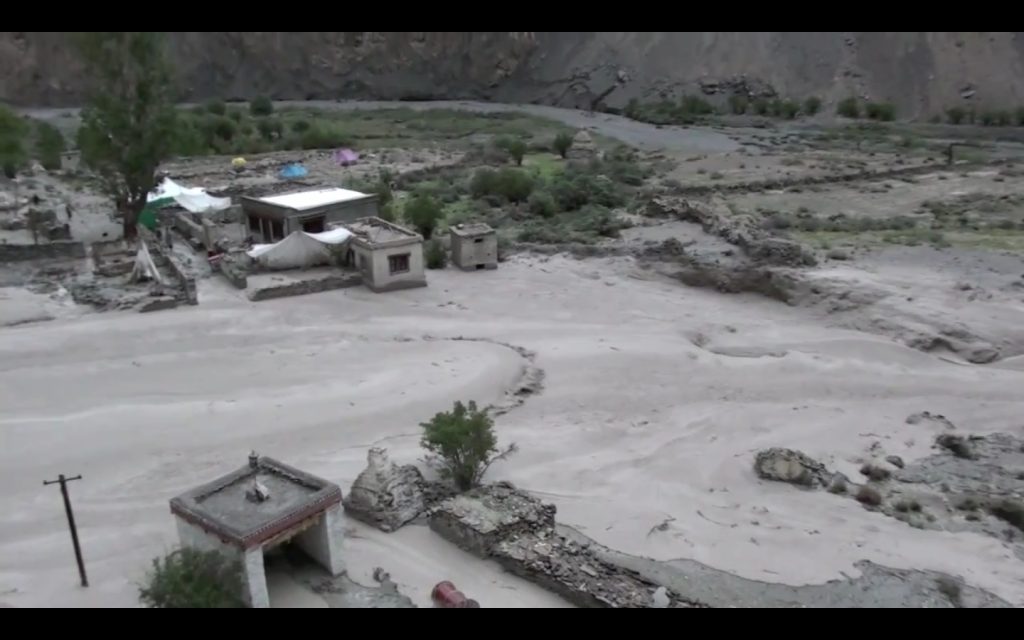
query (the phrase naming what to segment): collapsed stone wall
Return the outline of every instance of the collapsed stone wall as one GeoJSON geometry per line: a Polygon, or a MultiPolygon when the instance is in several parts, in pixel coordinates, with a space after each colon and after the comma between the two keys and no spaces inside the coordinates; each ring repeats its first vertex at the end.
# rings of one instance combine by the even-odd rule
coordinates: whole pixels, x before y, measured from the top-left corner
{"type": "Polygon", "coordinates": [[[431,529],[460,547],[483,558],[494,559],[509,571],[551,590],[577,606],[588,608],[644,608],[663,607],[684,608],[701,606],[697,603],[684,601],[678,594],[644,578],[635,572],[604,560],[590,550],[589,546],[569,539],[555,531],[555,506],[544,503],[505,481],[450,498],[431,509],[429,519],[431,529]]]}
{"type": "Polygon", "coordinates": [[[357,272],[346,272],[340,271],[336,274],[320,278],[306,280],[279,285],[249,289],[248,296],[251,301],[257,301],[310,294],[339,289],[353,287],[362,284],[363,280],[362,275],[357,272]]]}
{"type": "Polygon", "coordinates": [[[225,254],[216,264],[216,269],[234,286],[239,289],[246,289],[248,285],[247,278],[249,271],[250,258],[242,251],[235,251],[225,254]]]}
{"type": "Polygon", "coordinates": [[[75,241],[63,241],[28,245],[0,243],[0,263],[73,258],[86,258],[87,251],[84,243],[75,241]]]}
{"type": "Polygon", "coordinates": [[[179,261],[171,249],[167,247],[150,231],[141,225],[138,229],[140,239],[146,242],[149,247],[155,261],[172,273],[178,284],[178,297],[180,301],[192,305],[198,305],[197,285],[194,277],[179,261]]]}

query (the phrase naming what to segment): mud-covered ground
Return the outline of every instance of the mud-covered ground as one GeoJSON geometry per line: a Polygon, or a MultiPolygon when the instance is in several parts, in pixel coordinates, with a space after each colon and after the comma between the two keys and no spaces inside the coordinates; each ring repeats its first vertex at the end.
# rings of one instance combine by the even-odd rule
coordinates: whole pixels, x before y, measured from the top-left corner
{"type": "MultiPolygon", "coordinates": [[[[490,472],[557,504],[560,521],[667,584],[701,583],[692,596],[715,606],[1024,606],[1024,560],[1011,506],[1023,499],[1020,480],[1024,367],[1024,191],[1019,193],[1015,145],[980,143],[946,163],[944,142],[907,129],[804,130],[655,127],[611,116],[533,107],[514,108],[590,130],[603,150],[618,141],[639,148],[648,173],[616,214],[628,226],[616,236],[573,243],[515,241],[522,224],[538,224],[523,207],[495,205],[488,215],[508,211],[508,260],[494,273],[431,272],[425,290],[379,295],[356,289],[254,304],[200,266],[200,306],[142,316],[125,312],[98,314],[67,302],[62,272],[49,264],[0,265],[0,325],[0,392],[4,495],[0,502],[12,525],[0,531],[0,600],[16,606],[128,606],[149,559],[175,542],[165,500],[230,467],[253,447],[348,486],[362,468],[368,446],[384,444],[400,464],[417,461],[417,423],[459,399],[499,404],[527,366],[509,344],[533,354],[545,388],[498,418],[499,438],[519,443],[520,453],[490,472]],[[764,482],[751,469],[756,451],[771,447],[797,448],[850,479],[851,493],[841,495],[764,482]],[[84,548],[98,589],[77,591],[68,559],[51,553],[63,540],[60,505],[40,490],[39,479],[80,471],[89,480],[75,488],[84,548]],[[935,443],[947,430],[967,440],[972,455],[959,458],[935,443]],[[883,502],[869,510],[856,500],[853,486],[875,483],[883,502]],[[867,482],[859,470],[871,464],[887,468],[889,478],[867,482]],[[908,417],[927,411],[954,424],[908,417]]],[[[375,565],[389,571],[399,591],[424,605],[431,585],[454,572],[484,606],[557,606],[562,602],[458,553],[421,570],[441,547],[425,529],[385,536],[353,529],[351,579],[370,586],[375,565]]],[[[178,161],[166,167],[176,179],[221,193],[289,189],[274,178],[281,163],[301,159],[311,170],[310,184],[345,185],[373,179],[383,167],[398,176],[436,167],[475,168],[465,146],[453,143],[440,149],[373,147],[356,169],[337,168],[323,152],[278,153],[252,158],[246,173],[234,174],[227,156],[178,161]]],[[[72,234],[90,242],[117,228],[108,208],[79,176],[39,175],[23,186],[59,203],[72,197],[85,227],[72,234]]],[[[547,151],[530,150],[525,169],[558,173],[565,164],[547,151]]],[[[460,206],[450,220],[472,220],[473,211],[460,206]]],[[[480,105],[446,102],[444,108],[473,110],[480,105]]]]}

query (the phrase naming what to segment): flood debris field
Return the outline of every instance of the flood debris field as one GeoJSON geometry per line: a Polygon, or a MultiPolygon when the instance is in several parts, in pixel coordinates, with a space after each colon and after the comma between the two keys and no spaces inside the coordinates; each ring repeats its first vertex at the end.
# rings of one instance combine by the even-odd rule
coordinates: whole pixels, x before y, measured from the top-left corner
{"type": "MultiPolygon", "coordinates": [[[[0,476],[5,526],[0,532],[0,602],[15,606],[132,606],[149,561],[177,543],[166,500],[222,471],[223,461],[255,449],[349,488],[363,469],[370,447],[386,447],[397,464],[417,464],[421,421],[463,399],[506,409],[495,419],[501,441],[518,443],[519,453],[489,470],[487,481],[506,480],[556,509],[558,563],[570,563],[584,547],[590,568],[612,563],[689,606],[1024,606],[1024,192],[1019,188],[1024,152],[1013,142],[981,139],[947,157],[948,135],[904,124],[743,127],[656,127],[610,115],[518,107],[415,104],[318,106],[362,157],[354,167],[339,167],[328,148],[247,153],[244,172],[232,169],[233,149],[166,163],[172,178],[220,197],[332,185],[389,195],[388,214],[401,221],[408,201],[430,196],[445,210],[437,234],[460,222],[484,221],[498,230],[503,260],[496,271],[429,270],[427,288],[378,295],[360,287],[252,304],[183,242],[173,247],[196,280],[199,304],[148,315],[75,303],[70,290],[95,276],[89,253],[0,262],[0,476]],[[60,473],[84,475],[72,489],[92,589],[77,589],[60,500],[39,483],[60,473]],[[279,168],[299,161],[309,170],[299,185],[279,181],[279,168]],[[524,371],[544,382],[519,395],[524,371]],[[554,141],[561,133],[575,139],[563,158],[554,141]],[[521,164],[507,138],[523,142],[521,164]]],[[[418,522],[389,535],[355,522],[348,527],[349,582],[324,583],[292,564],[271,573],[271,599],[277,606],[354,606],[373,585],[377,566],[389,573],[384,602],[428,606],[430,587],[448,578],[483,606],[567,606],[567,601],[494,562],[461,551],[418,522]]],[[[118,241],[113,209],[69,158],[66,167],[4,182],[0,218],[15,221],[32,207],[53,210],[58,223],[71,202],[70,240],[88,245],[118,241]]],[[[55,245],[13,221],[2,232],[7,245],[55,245]]],[[[286,133],[312,114],[277,110],[286,133]]],[[[546,538],[512,549],[533,563],[546,538]]],[[[71,128],[71,116],[36,113],[71,128]]]]}

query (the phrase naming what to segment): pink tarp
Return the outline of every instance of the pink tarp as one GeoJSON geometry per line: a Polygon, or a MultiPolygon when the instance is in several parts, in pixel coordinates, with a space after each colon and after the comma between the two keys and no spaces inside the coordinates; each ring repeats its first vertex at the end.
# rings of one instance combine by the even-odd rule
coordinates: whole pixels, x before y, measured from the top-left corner
{"type": "Polygon", "coordinates": [[[359,155],[351,149],[339,149],[334,152],[334,159],[336,163],[342,166],[347,166],[355,164],[359,161],[359,155]]]}

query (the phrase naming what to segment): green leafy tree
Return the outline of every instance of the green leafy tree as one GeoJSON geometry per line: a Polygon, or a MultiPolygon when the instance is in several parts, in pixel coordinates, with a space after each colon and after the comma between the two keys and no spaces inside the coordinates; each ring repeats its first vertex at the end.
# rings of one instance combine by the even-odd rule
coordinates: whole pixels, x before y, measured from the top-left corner
{"type": "Polygon", "coordinates": [[[62,154],[65,149],[65,139],[62,133],[52,124],[45,122],[38,122],[36,129],[36,146],[40,161],[43,167],[49,171],[58,170],[62,167],[62,154]]]}
{"type": "Polygon", "coordinates": [[[526,201],[532,192],[534,185],[533,177],[524,170],[507,167],[498,172],[493,186],[496,193],[515,203],[526,201]]]}
{"type": "Polygon", "coordinates": [[[25,147],[25,138],[28,132],[28,127],[23,118],[19,117],[15,112],[3,105],[0,105],[0,164],[6,177],[13,179],[21,167],[26,163],[28,158],[25,147]]]}
{"type": "Polygon", "coordinates": [[[176,120],[170,70],[163,34],[156,32],[84,32],[79,35],[79,46],[89,82],[89,91],[78,140],[83,162],[97,172],[107,193],[112,197],[123,220],[124,238],[129,239],[136,237],[138,217],[145,205],[147,195],[155,186],[157,169],[161,161],[169,157],[174,140],[176,120]]]}
{"type": "Polygon", "coordinates": [[[420,424],[424,431],[420,445],[429,452],[428,461],[436,465],[442,477],[450,481],[459,489],[465,491],[477,486],[488,469],[493,463],[514,453],[518,449],[514,443],[499,451],[492,418],[471,400],[467,405],[457,401],[451,411],[437,413],[429,422],[420,424]]]}
{"type": "Polygon", "coordinates": [[[265,96],[258,96],[251,101],[249,106],[250,112],[253,116],[267,116],[273,113],[274,109],[273,104],[269,97],[265,96]]]}
{"type": "Polygon", "coordinates": [[[212,608],[243,608],[245,605],[241,598],[241,567],[214,551],[201,551],[189,548],[181,548],[164,557],[154,559],[151,571],[139,589],[140,602],[150,608],[173,609],[212,608]]]}
{"type": "Polygon", "coordinates": [[[413,197],[404,207],[404,216],[407,221],[414,226],[424,239],[429,240],[443,215],[442,205],[434,197],[424,194],[420,194],[413,197]]]}
{"type": "Polygon", "coordinates": [[[521,139],[509,137],[502,137],[497,140],[495,144],[500,149],[504,151],[512,158],[516,165],[521,165],[527,149],[526,143],[521,139]]]}
{"type": "Polygon", "coordinates": [[[553,148],[562,158],[566,158],[569,150],[570,150],[573,144],[573,136],[563,131],[562,133],[557,134],[553,142],[553,148]]]}

